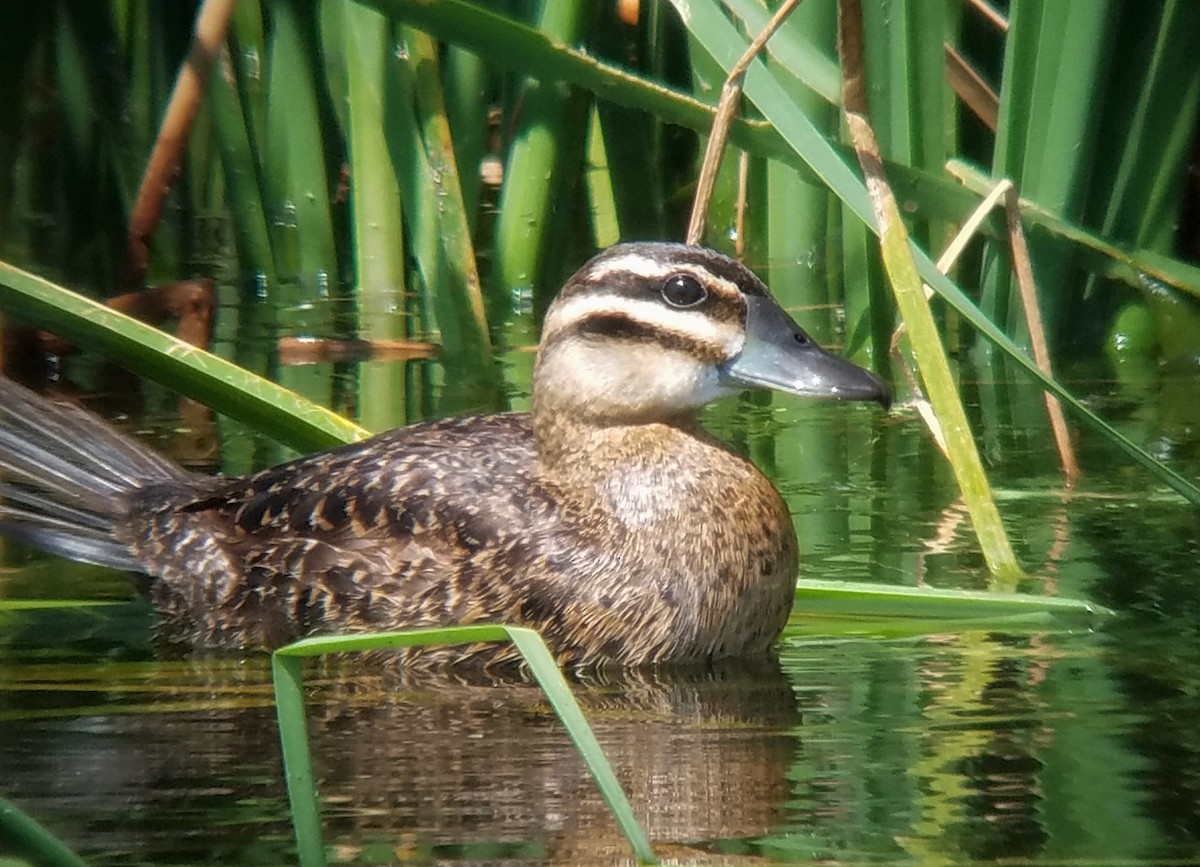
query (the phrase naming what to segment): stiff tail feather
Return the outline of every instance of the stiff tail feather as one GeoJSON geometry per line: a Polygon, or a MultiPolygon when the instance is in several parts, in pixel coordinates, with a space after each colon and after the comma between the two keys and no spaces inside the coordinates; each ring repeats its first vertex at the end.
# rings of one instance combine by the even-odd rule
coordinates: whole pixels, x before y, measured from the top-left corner
{"type": "Polygon", "coordinates": [[[116,522],[124,517],[130,493],[149,484],[185,478],[185,471],[78,406],[50,401],[0,376],[0,535],[66,558],[126,570],[140,570],[127,546],[116,540],[116,522]]]}

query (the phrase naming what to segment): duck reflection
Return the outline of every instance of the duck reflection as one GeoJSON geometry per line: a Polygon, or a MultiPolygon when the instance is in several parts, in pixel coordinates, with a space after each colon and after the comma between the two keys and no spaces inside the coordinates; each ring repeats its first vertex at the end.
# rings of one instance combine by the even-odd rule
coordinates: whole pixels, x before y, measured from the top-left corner
{"type": "MultiPolygon", "coordinates": [[[[400,690],[341,674],[310,706],[310,733],[326,816],[327,842],[367,838],[452,843],[540,841],[549,860],[566,862],[629,857],[629,849],[564,729],[537,687],[511,680],[488,684],[409,682],[400,690]],[[347,693],[347,684],[357,684],[359,695],[347,693]],[[381,686],[387,696],[371,695],[381,686]]],[[[796,757],[799,717],[792,688],[774,661],[730,663],[695,671],[625,672],[583,678],[575,694],[652,841],[691,841],[752,837],[767,833],[781,821],[789,789],[786,773],[796,757]]]]}
{"type": "MultiPolygon", "coordinates": [[[[629,848],[562,725],[537,687],[513,678],[484,682],[432,675],[398,681],[358,658],[317,663],[307,670],[309,735],[322,806],[323,835],[337,862],[388,863],[399,857],[609,863],[632,859],[629,848]]],[[[165,712],[82,716],[36,726],[0,722],[0,774],[7,778],[5,793],[99,863],[116,852],[137,852],[141,863],[195,863],[219,854],[231,863],[252,854],[286,858],[291,844],[277,734],[265,667],[251,661],[240,684],[229,660],[189,659],[166,675],[177,694],[211,691],[212,709],[165,712]]],[[[792,686],[773,661],[731,663],[696,671],[640,672],[579,679],[574,693],[655,846],[764,835],[782,822],[789,791],[787,772],[797,758],[799,715],[792,686]]]]}

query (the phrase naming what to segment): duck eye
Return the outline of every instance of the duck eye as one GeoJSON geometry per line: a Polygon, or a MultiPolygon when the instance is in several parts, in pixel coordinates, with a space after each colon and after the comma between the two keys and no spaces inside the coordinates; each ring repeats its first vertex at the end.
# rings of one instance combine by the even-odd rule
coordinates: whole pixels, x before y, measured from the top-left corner
{"type": "Polygon", "coordinates": [[[667,278],[660,291],[662,298],[670,305],[679,308],[693,307],[707,299],[708,293],[704,286],[693,276],[686,274],[677,274],[667,278]]]}

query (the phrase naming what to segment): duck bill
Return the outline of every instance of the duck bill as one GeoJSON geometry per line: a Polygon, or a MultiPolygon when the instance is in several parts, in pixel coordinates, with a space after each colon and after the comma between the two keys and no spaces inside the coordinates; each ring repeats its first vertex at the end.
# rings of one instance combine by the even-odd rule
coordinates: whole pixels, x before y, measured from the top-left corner
{"type": "Polygon", "coordinates": [[[771,297],[755,296],[746,298],[748,304],[745,345],[741,353],[723,366],[722,376],[730,386],[769,388],[805,397],[844,400],[872,400],[886,408],[890,405],[891,393],[887,384],[874,374],[823,349],[812,340],[771,297]]]}

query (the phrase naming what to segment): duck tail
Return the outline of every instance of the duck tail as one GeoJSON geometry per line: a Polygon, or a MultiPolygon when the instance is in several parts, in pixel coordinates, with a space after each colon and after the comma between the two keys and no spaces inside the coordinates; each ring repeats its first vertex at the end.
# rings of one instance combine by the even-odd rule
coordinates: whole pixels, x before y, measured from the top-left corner
{"type": "Polygon", "coordinates": [[[137,572],[140,568],[128,546],[116,539],[116,523],[126,515],[131,493],[149,484],[185,478],[185,471],[78,406],[48,400],[0,376],[0,535],[69,559],[137,572]]]}

